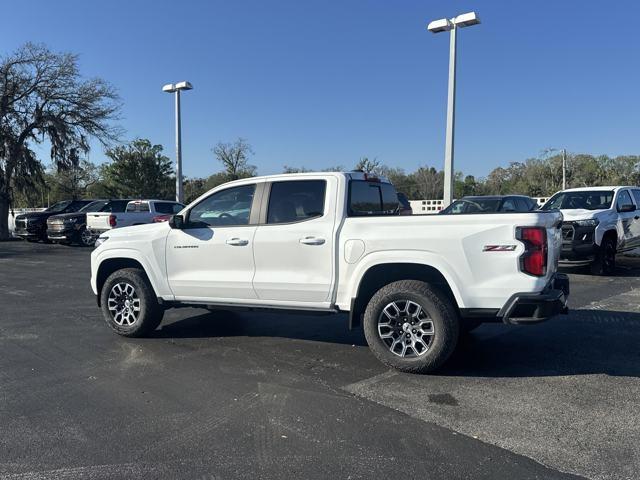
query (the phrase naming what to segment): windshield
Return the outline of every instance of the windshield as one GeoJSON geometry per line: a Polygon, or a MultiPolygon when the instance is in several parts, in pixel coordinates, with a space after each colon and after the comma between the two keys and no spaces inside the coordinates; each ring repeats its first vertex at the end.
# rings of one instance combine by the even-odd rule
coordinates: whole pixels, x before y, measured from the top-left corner
{"type": "Polygon", "coordinates": [[[501,198],[487,198],[467,199],[463,199],[457,200],[445,209],[440,212],[442,214],[463,214],[488,213],[497,212],[501,202],[501,198]]]}
{"type": "Polygon", "coordinates": [[[64,211],[72,202],[73,201],[63,201],[56,203],[45,210],[47,212],[56,213],[64,211]]]}
{"type": "Polygon", "coordinates": [[[614,195],[614,191],[568,191],[558,193],[545,203],[541,210],[560,209],[580,209],[595,210],[610,209],[614,195]]]}
{"type": "Polygon", "coordinates": [[[105,205],[109,203],[109,202],[105,200],[100,200],[102,201],[95,201],[88,204],[78,211],[81,212],[99,212],[105,205]]]}

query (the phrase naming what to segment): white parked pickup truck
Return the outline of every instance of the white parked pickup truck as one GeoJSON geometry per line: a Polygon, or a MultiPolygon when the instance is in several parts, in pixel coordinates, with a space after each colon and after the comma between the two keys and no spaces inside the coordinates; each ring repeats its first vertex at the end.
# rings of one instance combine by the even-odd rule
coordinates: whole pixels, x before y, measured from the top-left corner
{"type": "Polygon", "coordinates": [[[386,179],[355,173],[305,173],[243,179],[218,186],[190,204],[168,222],[119,229],[100,235],[91,259],[91,285],[108,325],[121,336],[143,336],[157,328],[166,308],[188,305],[214,309],[247,308],[284,309],[311,312],[349,312],[349,327],[362,323],[369,346],[381,362],[407,372],[430,372],[444,363],[456,347],[460,331],[474,327],[480,322],[535,323],[565,311],[569,288],[567,276],[555,273],[560,251],[562,214],[558,211],[472,215],[400,215],[396,190],[386,179]]]}
{"type": "Polygon", "coordinates": [[[555,194],[543,205],[542,210],[560,209],[564,217],[562,228],[562,245],[560,261],[563,265],[590,265],[593,274],[602,275],[610,275],[615,273],[616,254],[629,251],[640,247],[640,188],[627,186],[605,186],[568,189],[555,194]]]}
{"type": "Polygon", "coordinates": [[[87,229],[94,238],[107,231],[117,228],[128,226],[146,224],[154,222],[154,219],[177,213],[184,208],[184,205],[173,201],[157,200],[133,200],[128,203],[124,212],[97,212],[87,214],[87,229]]]}

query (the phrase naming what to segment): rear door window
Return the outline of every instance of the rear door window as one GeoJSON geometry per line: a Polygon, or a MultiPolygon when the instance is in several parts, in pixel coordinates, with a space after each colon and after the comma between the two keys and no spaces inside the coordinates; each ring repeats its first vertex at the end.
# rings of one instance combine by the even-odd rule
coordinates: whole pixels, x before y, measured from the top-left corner
{"type": "Polygon", "coordinates": [[[267,224],[289,223],[302,221],[323,216],[324,212],[324,207],[326,184],[325,180],[302,180],[296,181],[274,182],[271,186],[267,215],[267,224]]]}

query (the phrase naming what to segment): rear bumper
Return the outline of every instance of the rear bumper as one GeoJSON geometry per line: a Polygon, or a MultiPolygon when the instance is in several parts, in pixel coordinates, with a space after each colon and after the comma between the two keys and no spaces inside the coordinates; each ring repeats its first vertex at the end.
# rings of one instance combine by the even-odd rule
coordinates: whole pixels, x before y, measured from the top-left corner
{"type": "Polygon", "coordinates": [[[564,314],[568,313],[567,301],[570,293],[569,280],[568,275],[557,273],[543,291],[538,293],[517,293],[512,296],[498,313],[498,317],[505,323],[510,324],[531,324],[541,322],[559,314],[564,314]]]}

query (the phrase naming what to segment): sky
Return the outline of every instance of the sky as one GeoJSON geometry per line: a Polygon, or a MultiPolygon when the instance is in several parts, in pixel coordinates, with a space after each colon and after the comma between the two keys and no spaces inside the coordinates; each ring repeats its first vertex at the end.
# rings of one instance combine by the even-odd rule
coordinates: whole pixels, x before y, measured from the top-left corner
{"type": "MultiPolygon", "coordinates": [[[[640,2],[622,0],[609,2],[586,0],[492,1],[432,0],[313,0],[109,1],[35,0],[16,2],[3,1],[11,5],[0,29],[0,57],[28,41],[43,43],[53,50],[78,53],[82,75],[103,78],[117,88],[123,104],[119,125],[126,131],[123,140],[141,137],[163,145],[169,158],[175,158],[173,97],[161,91],[162,85],[188,79],[195,89],[182,95],[184,175],[203,178],[222,169],[211,153],[214,144],[246,137],[256,153],[251,159],[261,175],[281,172],[284,165],[319,169],[340,165],[351,169],[363,155],[409,172],[423,165],[443,168],[444,154],[449,38],[447,33],[433,34],[425,30],[428,21],[475,10],[483,23],[459,31],[456,121],[455,169],[482,178],[494,168],[540,155],[545,148],[566,148],[569,152],[615,155],[640,153],[640,33],[635,24],[640,12],[640,2]]],[[[97,144],[89,157],[98,164],[107,158],[97,144]]]]}

